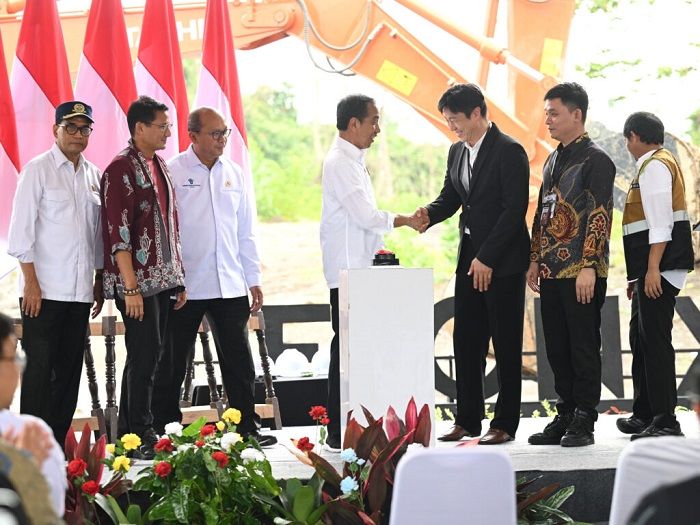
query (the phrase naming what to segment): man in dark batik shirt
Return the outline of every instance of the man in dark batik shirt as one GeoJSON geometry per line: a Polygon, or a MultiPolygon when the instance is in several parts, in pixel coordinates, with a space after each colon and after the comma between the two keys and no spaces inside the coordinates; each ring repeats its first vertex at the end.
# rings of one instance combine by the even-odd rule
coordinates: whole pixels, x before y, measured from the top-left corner
{"type": "Polygon", "coordinates": [[[164,149],[172,125],[168,120],[167,106],[143,95],[129,106],[127,117],[131,138],[128,147],[119,153],[105,170],[101,183],[102,221],[105,256],[104,287],[105,298],[114,298],[124,322],[127,356],[122,379],[118,434],[135,433],[143,440],[141,455],[147,459],[153,457],[157,436],[154,430],[151,403],[155,369],[166,329],[171,296],[176,296],[175,310],[181,308],[186,300],[175,199],[167,164],[154,152],[164,149]]]}
{"type": "Polygon", "coordinates": [[[590,139],[584,128],[589,99],[584,89],[576,83],[562,83],[549,90],[545,96],[545,122],[553,139],[561,142],[545,162],[537,209],[532,227],[530,265],[527,275],[527,282],[531,289],[541,295],[541,312],[547,355],[555,377],[555,389],[559,397],[556,417],[542,432],[530,436],[529,441],[533,445],[558,444],[570,447],[594,444],[593,432],[601,390],[600,334],[601,312],[605,297],[613,203],[613,187],[616,169],[610,157],[590,139]]]}

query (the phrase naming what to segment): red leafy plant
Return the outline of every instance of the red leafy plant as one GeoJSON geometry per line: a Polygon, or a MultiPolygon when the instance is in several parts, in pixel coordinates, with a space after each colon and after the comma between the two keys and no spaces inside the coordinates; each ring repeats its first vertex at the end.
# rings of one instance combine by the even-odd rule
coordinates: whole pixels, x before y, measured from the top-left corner
{"type": "Polygon", "coordinates": [[[131,481],[124,478],[123,473],[114,471],[108,482],[104,485],[100,485],[103,474],[106,442],[106,436],[102,435],[91,447],[90,442],[92,433],[87,423],[82,430],[80,441],[77,441],[74,430],[70,428],[66,437],[64,448],[67,461],[67,467],[68,489],[66,493],[64,518],[68,525],[79,525],[96,522],[96,503],[102,506],[106,504],[106,496],[110,495],[116,497],[128,491],[131,486],[131,481]]]}
{"type": "Polygon", "coordinates": [[[406,409],[404,421],[400,419],[393,407],[389,407],[385,418],[376,419],[366,407],[362,408],[368,426],[361,426],[351,413],[344,437],[341,459],[346,457],[341,474],[326,460],[312,451],[301,452],[292,450],[302,462],[313,467],[320,478],[324,481],[321,496],[326,508],[324,519],[329,523],[349,525],[378,525],[384,522],[389,512],[396,468],[411,443],[426,447],[430,444],[431,426],[431,416],[427,403],[418,413],[415,400],[411,398],[406,409]]]}

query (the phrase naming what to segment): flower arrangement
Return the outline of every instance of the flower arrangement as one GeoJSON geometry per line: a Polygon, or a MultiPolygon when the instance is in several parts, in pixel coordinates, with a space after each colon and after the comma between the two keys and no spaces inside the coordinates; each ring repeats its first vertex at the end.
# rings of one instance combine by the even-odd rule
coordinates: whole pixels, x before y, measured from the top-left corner
{"type": "Polygon", "coordinates": [[[124,479],[123,470],[115,470],[106,485],[101,485],[103,473],[106,447],[106,436],[101,436],[92,447],[90,447],[91,431],[87,423],[83,428],[79,443],[76,439],[74,430],[70,428],[66,437],[64,449],[67,460],[66,472],[68,480],[68,487],[65,503],[65,521],[70,525],[99,522],[96,505],[103,507],[107,505],[106,497],[116,497],[128,491],[131,485],[131,481],[124,479]]]}
{"type": "Polygon", "coordinates": [[[313,467],[320,479],[324,482],[321,488],[320,500],[325,507],[324,519],[328,519],[332,523],[342,523],[362,525],[379,525],[388,516],[394,474],[398,463],[410,446],[429,446],[431,427],[430,411],[426,403],[418,413],[415,400],[411,398],[405,411],[405,421],[400,419],[393,407],[389,407],[385,418],[376,419],[364,406],[363,411],[368,424],[365,428],[355,418],[351,418],[346,429],[341,457],[344,463],[341,475],[327,460],[310,450],[305,450],[300,444],[304,438],[297,441],[294,453],[302,462],[313,467]]]}
{"type": "Polygon", "coordinates": [[[331,422],[328,417],[326,407],[319,405],[310,407],[309,416],[316,422],[317,434],[317,440],[320,445],[324,445],[327,437],[327,425],[331,422]]]}
{"type": "MultiPolygon", "coordinates": [[[[275,498],[281,491],[271,472],[271,467],[256,443],[244,441],[235,429],[241,418],[241,412],[230,407],[222,414],[222,421],[209,425],[203,417],[186,427],[176,423],[166,424],[166,434],[153,447],[156,453],[153,463],[141,471],[134,485],[134,491],[145,491],[151,495],[152,505],[145,511],[143,519],[149,521],[161,520],[166,523],[203,524],[235,523],[253,525],[272,521],[271,506],[255,496],[262,495],[275,498]]],[[[124,452],[138,446],[132,436],[124,435],[114,446],[115,458],[106,462],[112,470],[119,473],[130,468],[124,452]]],[[[120,523],[133,523],[139,520],[121,521],[129,516],[120,515],[113,503],[114,517],[120,523]]]]}

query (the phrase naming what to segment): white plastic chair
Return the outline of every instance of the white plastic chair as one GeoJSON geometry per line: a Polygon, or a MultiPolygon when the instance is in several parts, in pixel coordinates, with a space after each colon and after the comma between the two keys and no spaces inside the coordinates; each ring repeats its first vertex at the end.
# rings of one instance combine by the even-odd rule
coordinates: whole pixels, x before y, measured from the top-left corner
{"type": "Polygon", "coordinates": [[[399,464],[396,473],[390,517],[390,525],[464,524],[469,523],[484,525],[514,525],[516,521],[516,507],[515,474],[509,458],[504,452],[482,448],[457,448],[447,449],[428,449],[408,452],[399,464]]]}
{"type": "MultiPolygon", "coordinates": [[[[681,482],[696,476],[700,475],[700,440],[680,437],[661,437],[641,439],[630,443],[623,451],[619,458],[615,478],[609,525],[626,525],[636,508],[644,497],[659,487],[681,482]]],[[[697,505],[696,501],[688,504],[697,505]]]]}

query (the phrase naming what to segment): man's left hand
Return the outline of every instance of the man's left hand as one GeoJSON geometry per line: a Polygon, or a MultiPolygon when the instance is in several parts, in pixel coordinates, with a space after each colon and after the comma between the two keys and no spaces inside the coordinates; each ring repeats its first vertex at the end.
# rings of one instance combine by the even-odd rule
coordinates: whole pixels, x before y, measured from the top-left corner
{"type": "Polygon", "coordinates": [[[187,300],[187,294],[186,290],[181,292],[177,293],[176,298],[176,302],[174,306],[174,310],[178,310],[182,308],[185,304],[187,300]]]}
{"type": "Polygon", "coordinates": [[[481,292],[486,292],[491,282],[493,269],[479,261],[477,258],[474,258],[471,263],[468,274],[473,277],[473,286],[481,292]]]}
{"type": "Polygon", "coordinates": [[[663,291],[661,283],[661,276],[660,272],[658,268],[653,269],[649,268],[646,273],[644,284],[644,292],[647,297],[651,299],[655,299],[659,297],[663,294],[663,291]]]}
{"type": "Polygon", "coordinates": [[[94,319],[98,316],[101,311],[103,307],[104,301],[103,287],[103,283],[102,279],[96,279],[93,286],[93,290],[94,302],[91,314],[91,318],[94,319]]]}
{"type": "Polygon", "coordinates": [[[594,268],[582,268],[580,271],[576,279],[576,296],[578,303],[587,304],[593,300],[596,278],[596,272],[594,268]]]}
{"type": "Polygon", "coordinates": [[[260,286],[254,286],[250,288],[251,296],[252,300],[250,310],[252,312],[256,312],[260,310],[263,305],[263,294],[262,290],[260,286]]]}

